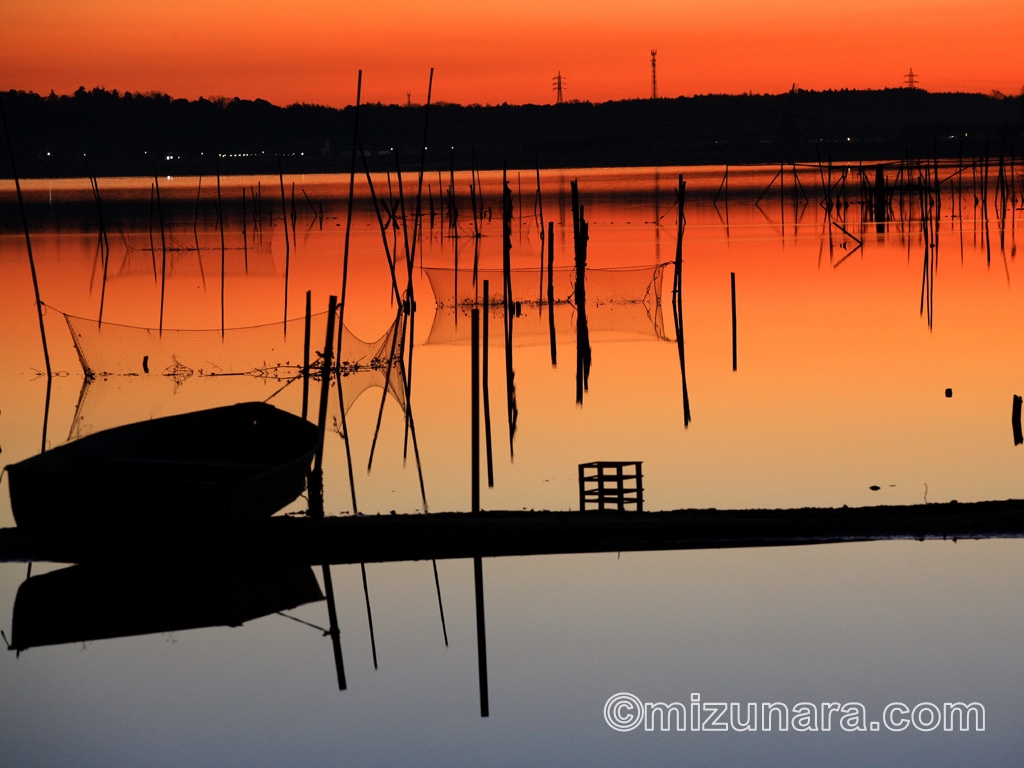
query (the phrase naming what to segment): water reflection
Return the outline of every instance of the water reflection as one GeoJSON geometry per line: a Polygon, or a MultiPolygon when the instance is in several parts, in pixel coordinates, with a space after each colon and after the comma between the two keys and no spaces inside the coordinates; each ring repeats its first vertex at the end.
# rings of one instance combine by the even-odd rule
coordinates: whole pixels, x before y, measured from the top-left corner
{"type": "MultiPolygon", "coordinates": [[[[666,265],[644,265],[615,269],[593,268],[586,270],[586,289],[589,330],[609,337],[666,340],[662,308],[662,289],[666,265]]],[[[574,338],[578,312],[575,305],[576,267],[566,267],[541,273],[530,269],[511,270],[513,304],[521,307],[515,321],[514,345],[518,347],[549,343],[553,327],[557,336],[571,331],[574,338]],[[539,303],[533,296],[538,292],[547,293],[547,299],[539,303]]],[[[427,344],[466,344],[469,335],[467,318],[468,308],[486,301],[495,316],[503,311],[501,293],[493,288],[503,279],[497,270],[480,270],[478,277],[481,282],[481,289],[473,291],[471,270],[456,271],[441,267],[429,267],[424,270],[435,298],[437,308],[427,337],[427,344]],[[455,292],[458,286],[471,286],[465,294],[455,292]],[[485,284],[491,287],[486,297],[483,290],[485,284]]]]}
{"type": "MultiPolygon", "coordinates": [[[[4,690],[20,703],[5,714],[4,736],[15,762],[25,763],[55,720],[96,736],[97,762],[122,762],[118,738],[145,755],[168,743],[177,762],[205,762],[198,752],[229,742],[252,762],[297,759],[269,741],[291,744],[307,762],[329,762],[343,752],[362,762],[552,762],[551,755],[582,755],[595,761],[676,762],[682,748],[694,763],[749,763],[750,740],[623,740],[601,721],[601,705],[618,690],[668,702],[696,691],[725,700],[984,700],[993,718],[984,739],[822,741],[782,733],[756,745],[766,765],[818,761],[823,753],[852,765],[881,759],[1004,763],[1019,751],[1017,669],[1019,541],[967,542],[961,537],[1020,534],[1017,508],[979,510],[963,502],[1020,497],[1019,454],[1006,433],[1005,404],[1021,388],[1013,351],[1024,343],[1016,296],[1014,172],[972,161],[886,165],[882,223],[877,167],[824,163],[818,166],[683,169],[687,200],[668,202],[663,178],[681,169],[538,172],[548,212],[511,218],[520,233],[505,268],[504,210],[499,173],[449,174],[432,216],[415,217],[394,172],[371,177],[381,196],[380,219],[363,180],[354,201],[352,282],[344,321],[354,338],[385,339],[371,357],[392,363],[329,375],[332,425],[342,392],[353,461],[331,429],[325,453],[325,521],[274,517],[260,538],[239,542],[266,564],[304,535],[311,545],[302,557],[337,609],[326,630],[321,602],[288,610],[317,629],[271,617],[242,632],[199,629],[172,645],[158,636],[34,652],[0,669],[4,690]],[[404,464],[405,404],[414,388],[424,484],[434,510],[468,510],[469,317],[487,296],[492,322],[514,325],[515,451],[494,453],[494,487],[480,488],[480,507],[524,514],[482,513],[487,532],[459,527],[471,514],[389,515],[426,507],[404,464]],[[557,532],[564,521],[526,509],[574,509],[578,465],[597,459],[643,461],[645,509],[709,509],[671,531],[641,527],[654,517],[593,520],[586,534],[557,532]],[[592,360],[584,409],[572,406],[576,366],[557,365],[557,348],[576,343],[581,306],[585,309],[592,360]],[[588,228],[585,302],[577,303],[569,181],[576,178],[588,228]],[[372,474],[357,477],[361,515],[338,516],[349,509],[348,466],[370,466],[371,436],[381,427],[372,474]],[[756,548],[747,545],[843,541],[876,535],[960,539],[756,548]],[[408,285],[421,297],[412,339],[395,319],[413,310],[408,285]],[[672,279],[673,327],[661,318],[662,279],[672,279]],[[398,337],[417,343],[415,383],[408,373],[398,337]],[[825,512],[881,503],[872,520],[825,512]],[[678,259],[664,266],[659,241],[676,234],[678,259]],[[769,525],[744,509],[792,508],[769,525]],[[477,571],[486,577],[486,622],[477,607],[477,571]],[[364,375],[381,399],[351,397],[364,375]],[[117,698],[138,711],[129,736],[117,698]],[[961,504],[919,506],[912,520],[899,506],[957,499],[961,504]],[[423,263],[409,267],[405,231],[423,263]],[[511,274],[513,310],[499,289],[511,274]],[[688,419],[690,388],[700,412],[688,419]]],[[[318,307],[339,282],[346,177],[300,181],[311,202],[285,234],[274,178],[223,179],[220,220],[211,185],[194,179],[160,180],[169,251],[164,282],[154,267],[159,234],[149,217],[150,182],[99,180],[111,254],[97,248],[98,205],[84,179],[78,201],[61,198],[73,182],[56,182],[55,204],[29,200],[44,300],[70,315],[87,318],[98,340],[115,340],[119,326],[157,328],[160,291],[165,291],[165,325],[93,371],[131,363],[122,374],[86,378],[62,315],[50,308],[46,318],[59,377],[32,377],[41,360],[21,242],[8,207],[0,205],[0,332],[6,372],[0,379],[0,436],[6,461],[38,453],[40,428],[49,413],[47,446],[110,425],[234,400],[266,400],[301,413],[302,319],[272,342],[233,340],[231,329],[280,321],[286,270],[290,307],[316,289],[318,307]],[[215,330],[168,347],[168,327],[215,330]],[[226,280],[217,273],[223,232],[226,280]]],[[[0,563],[0,613],[10,618],[25,566],[0,563]]],[[[51,740],[57,764],[74,752],[64,737],[51,740]]],[[[497,412],[514,401],[500,385],[491,390],[497,412]]],[[[346,361],[357,343],[345,335],[346,361]]],[[[287,512],[306,511],[302,496],[287,512]]]]}
{"type": "MultiPolygon", "coordinates": [[[[983,165],[971,161],[889,165],[885,167],[886,231],[869,241],[865,234],[875,230],[879,201],[876,164],[861,166],[830,164],[764,169],[712,168],[683,170],[687,184],[685,266],[678,270],[671,264],[663,269],[687,274],[683,308],[674,307],[675,315],[686,317],[686,356],[674,364],[685,374],[687,394],[699,387],[703,408],[706,389],[725,394],[715,356],[729,351],[730,297],[721,289],[734,278],[744,287],[736,321],[744,327],[744,368],[729,386],[741,389],[737,396],[755,403],[769,395],[775,385],[758,390],[755,382],[778,382],[782,370],[790,380],[811,382],[816,374],[803,371],[809,361],[841,354],[820,346],[811,329],[827,327],[858,349],[871,343],[876,323],[888,328],[886,359],[904,361],[900,376],[907,379],[914,355],[894,348],[915,349],[915,329],[905,322],[907,308],[921,315],[924,327],[934,327],[946,311],[944,344],[962,345],[981,315],[957,296],[977,296],[974,253],[981,254],[982,264],[1005,248],[1000,274],[1012,280],[1013,208],[1007,191],[994,198],[990,188],[1011,189],[1009,182],[998,182],[998,166],[993,163],[988,194],[982,181],[983,165]],[[961,266],[947,258],[940,269],[937,242],[949,230],[964,244],[961,266]],[[984,236],[986,218],[998,221],[1005,211],[1004,239],[984,236]],[[912,273],[917,286],[910,298],[902,282],[912,273]],[[858,327],[853,320],[870,305],[869,322],[858,327]],[[829,279],[820,269],[830,265],[837,275],[829,279]],[[814,217],[817,229],[798,223],[814,217]],[[944,200],[928,207],[937,190],[944,200]],[[978,200],[972,217],[970,201],[973,194],[978,200]],[[781,242],[777,225],[785,219],[781,242]]],[[[668,169],[638,172],[608,170],[538,173],[538,196],[559,201],[555,211],[512,214],[523,246],[510,251],[513,299],[522,310],[512,315],[515,380],[494,394],[495,406],[515,415],[515,463],[544,464],[543,456],[528,460],[542,424],[571,435],[553,400],[526,393],[549,388],[564,375],[573,377],[567,388],[575,388],[574,370],[540,369],[527,340],[547,341],[546,364],[557,363],[559,333],[580,331],[575,303],[575,249],[571,226],[571,181],[576,177],[590,232],[585,282],[587,333],[600,358],[587,385],[597,387],[592,420],[607,420],[606,410],[596,411],[600,399],[620,390],[625,369],[650,370],[652,375],[634,378],[645,404],[640,421],[656,423],[655,405],[673,402],[664,392],[665,377],[653,372],[664,365],[667,350],[644,345],[643,338],[681,340],[679,331],[662,327],[658,287],[638,305],[628,304],[653,284],[648,280],[632,285],[629,271],[638,265],[658,263],[660,234],[678,203],[665,204],[660,178],[668,169]],[[542,260],[546,249],[551,276],[542,260]],[[616,344],[604,358],[601,349],[616,344]]],[[[184,251],[176,262],[169,253],[166,283],[153,277],[154,257],[134,258],[150,246],[150,183],[101,181],[103,218],[112,246],[120,242],[132,268],[125,271],[110,269],[104,282],[102,260],[96,261],[96,238],[88,238],[87,277],[95,293],[83,294],[83,284],[44,274],[43,298],[69,314],[96,318],[101,296],[104,306],[103,323],[158,327],[158,295],[165,291],[165,326],[218,328],[225,308],[229,327],[281,316],[284,256],[273,244],[283,233],[279,204],[268,204],[260,189],[263,180],[279,189],[280,179],[223,179],[219,209],[213,186],[194,179],[160,180],[169,241],[218,250],[222,230],[228,252],[225,297],[222,305],[215,267],[184,251]],[[247,246],[262,247],[265,268],[246,274],[243,255],[247,246]],[[242,191],[247,202],[242,216],[242,191]]],[[[410,327],[421,318],[402,351],[402,373],[410,371],[412,341],[428,342],[416,356],[424,355],[420,384],[396,383],[406,403],[413,387],[424,400],[431,435],[449,419],[443,415],[454,401],[441,395],[444,378],[462,365],[434,343],[463,336],[467,325],[454,305],[477,300],[483,278],[493,286],[504,285],[504,225],[498,216],[489,221],[485,211],[502,210],[503,186],[496,172],[452,173],[437,186],[471,193],[474,221],[459,218],[455,194],[440,197],[432,227],[427,213],[418,218],[404,202],[401,179],[394,171],[357,180],[352,236],[353,276],[345,322],[358,337],[373,338],[395,323],[397,304],[407,302],[398,287],[428,283],[441,307],[420,306],[407,320],[410,327]],[[423,269],[410,269],[407,255],[400,281],[393,270],[402,261],[406,242],[422,256],[423,269]],[[392,188],[384,197],[388,212],[378,219],[369,190],[370,179],[378,190],[392,188]],[[477,282],[465,262],[463,241],[473,238],[477,282]],[[450,285],[439,289],[439,275],[449,274],[450,285]]],[[[292,294],[336,281],[347,182],[341,179],[304,179],[294,192],[300,203],[304,194],[315,203],[306,214],[324,212],[322,232],[315,226],[294,239],[289,290],[292,294]]],[[[83,181],[83,194],[61,197],[68,182],[43,191],[53,206],[40,208],[33,189],[28,190],[28,213],[38,228],[67,214],[86,222],[99,216],[94,191],[83,181]]],[[[182,363],[176,370],[217,374],[227,351],[212,349],[187,361],[182,347],[172,353],[182,363]]],[[[287,335],[290,350],[275,347],[273,364],[254,355],[254,367],[288,364],[290,372],[299,368],[301,329],[287,335]]],[[[659,431],[653,442],[669,467],[691,448],[659,431]]],[[[452,469],[442,471],[444,487],[464,460],[437,444],[428,439],[426,463],[450,455],[452,469]]],[[[718,432],[723,442],[736,441],[729,421],[717,416],[707,427],[718,432]]],[[[709,458],[710,432],[689,439],[698,454],[709,458]]],[[[0,246],[16,258],[18,245],[15,237],[0,239],[0,246]]],[[[195,373],[175,396],[183,398],[196,383],[195,373]]],[[[784,410],[798,414],[797,399],[784,399],[784,410]]],[[[65,358],[60,368],[74,373],[77,367],[65,358]]],[[[796,416],[808,424],[806,441],[813,441],[811,420],[796,416]]],[[[372,508],[389,510],[394,504],[369,502],[372,508]]],[[[1001,308],[1003,299],[995,292],[991,309],[1001,308]]],[[[629,432],[629,426],[614,426],[608,434],[629,432]]],[[[596,457],[580,453],[570,465],[596,457]]],[[[502,303],[504,290],[490,298],[494,305],[502,303]]],[[[779,487],[799,487],[780,476],[779,487]]],[[[358,421],[344,432],[355,433],[363,426],[358,421]]],[[[150,370],[166,370],[150,357],[150,370]]],[[[41,231],[49,250],[56,241],[41,231]]],[[[142,364],[146,353],[127,355],[142,364]]],[[[762,498],[766,489],[760,482],[754,493],[762,498]]],[[[31,344],[31,335],[24,334],[18,344],[31,344]]],[[[848,491],[840,491],[835,501],[846,501],[848,491]]],[[[120,260],[113,246],[111,267],[120,260]]],[[[1008,326],[994,319],[985,326],[1008,326]]],[[[562,499],[571,491],[565,479],[562,499]]],[[[991,495],[981,488],[973,498],[991,495]]],[[[75,241],[62,240],[64,252],[75,241]]],[[[460,505],[445,499],[442,508],[460,505]]],[[[940,391],[953,382],[939,381],[940,391]]],[[[855,441],[869,440],[867,431],[855,441]]],[[[442,491],[440,499],[456,498],[442,491]]]]}
{"type": "Polygon", "coordinates": [[[231,565],[194,562],[185,567],[166,564],[148,567],[120,563],[75,565],[28,578],[19,586],[14,604],[10,648],[19,652],[35,647],[164,633],[216,626],[236,627],[252,620],[325,599],[309,566],[231,565]]]}
{"type": "MultiPolygon", "coordinates": [[[[682,383],[682,400],[684,428],[689,426],[691,419],[689,392],[687,384],[685,357],[685,345],[683,321],[683,239],[686,225],[685,208],[685,183],[680,175],[676,195],[676,202],[678,207],[676,245],[673,278],[672,298],[673,324],[679,359],[680,372],[682,383]]],[[[734,352],[734,371],[736,366],[734,352]]]]}

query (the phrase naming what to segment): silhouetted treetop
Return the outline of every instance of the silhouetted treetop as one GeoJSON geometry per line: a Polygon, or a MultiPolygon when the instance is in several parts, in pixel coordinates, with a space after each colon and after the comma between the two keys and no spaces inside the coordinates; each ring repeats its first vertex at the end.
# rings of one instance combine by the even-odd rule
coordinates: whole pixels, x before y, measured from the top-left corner
{"type": "MultiPolygon", "coordinates": [[[[1021,151],[1024,95],[944,93],[903,88],[871,91],[839,90],[813,92],[797,89],[779,95],[707,95],[667,99],[549,105],[464,106],[442,102],[431,106],[427,161],[431,168],[468,167],[472,155],[479,167],[608,166],[815,161],[828,155],[834,160],[866,160],[979,154],[1021,151]]],[[[189,101],[158,92],[134,93],[80,88],[71,96],[12,91],[2,94],[21,176],[85,175],[85,155],[97,175],[128,175],[212,173],[218,157],[223,173],[276,171],[279,161],[288,172],[347,171],[356,109],[297,103],[283,108],[265,101],[218,96],[189,101]]],[[[394,152],[409,169],[419,162],[425,107],[375,104],[360,107],[360,140],[374,168],[394,168],[394,152]]],[[[10,176],[10,162],[2,163],[0,174],[10,176]]]]}

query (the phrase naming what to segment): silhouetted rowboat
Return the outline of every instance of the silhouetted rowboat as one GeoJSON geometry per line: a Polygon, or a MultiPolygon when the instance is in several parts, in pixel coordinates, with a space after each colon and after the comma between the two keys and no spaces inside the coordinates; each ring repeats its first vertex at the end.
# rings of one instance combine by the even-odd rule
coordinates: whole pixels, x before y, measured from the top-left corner
{"type": "Polygon", "coordinates": [[[180,530],[197,525],[213,526],[272,515],[303,492],[312,457],[321,439],[319,428],[306,420],[256,401],[135,423],[96,433],[7,467],[13,514],[19,528],[40,536],[64,537],[82,532],[126,534],[180,530]]]}
{"type": "Polygon", "coordinates": [[[29,578],[19,587],[14,605],[10,649],[20,651],[33,647],[150,634],[217,626],[237,626],[254,619],[324,599],[318,583],[309,566],[222,565],[190,562],[187,567],[129,568],[109,566],[77,565],[29,578]]]}

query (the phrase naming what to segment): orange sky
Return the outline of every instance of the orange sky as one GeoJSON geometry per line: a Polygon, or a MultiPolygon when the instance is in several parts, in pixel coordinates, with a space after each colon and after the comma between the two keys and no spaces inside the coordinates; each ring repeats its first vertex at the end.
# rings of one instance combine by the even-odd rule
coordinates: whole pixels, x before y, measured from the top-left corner
{"type": "Polygon", "coordinates": [[[0,9],[0,88],[71,94],[78,86],[137,91],[161,91],[176,97],[222,96],[266,99],[279,105],[302,102],[341,106],[354,101],[357,70],[364,70],[364,101],[424,101],[430,66],[435,68],[433,100],[463,103],[551,103],[553,77],[560,71],[566,81],[565,98],[599,101],[651,96],[650,49],[657,49],[658,94],[665,97],[711,93],[779,93],[795,85],[807,89],[896,87],[903,83],[910,67],[927,90],[1020,93],[1024,83],[1020,36],[1024,26],[1024,4],[1018,0],[861,0],[839,4],[808,0],[723,0],[701,3],[684,0],[577,0],[486,3],[463,0],[369,2],[185,0],[146,3],[135,0],[6,0],[0,9]]]}

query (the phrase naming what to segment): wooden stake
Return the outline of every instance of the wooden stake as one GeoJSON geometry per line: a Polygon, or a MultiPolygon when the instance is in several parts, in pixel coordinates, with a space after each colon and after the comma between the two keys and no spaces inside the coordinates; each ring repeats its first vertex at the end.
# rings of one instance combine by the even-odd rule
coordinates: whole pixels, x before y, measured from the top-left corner
{"type": "Polygon", "coordinates": [[[737,326],[736,303],[736,287],[735,272],[731,272],[731,297],[732,319],[732,370],[737,371],[737,326]]]}

